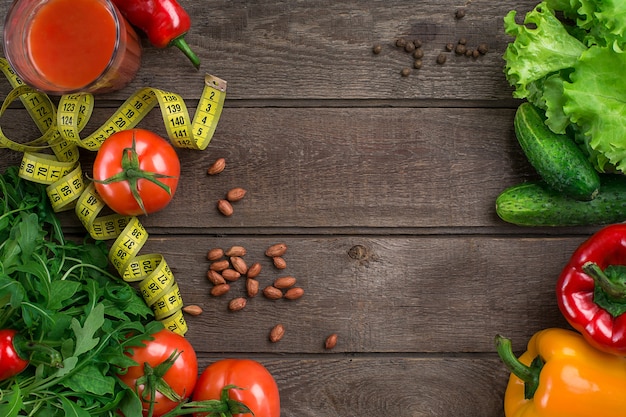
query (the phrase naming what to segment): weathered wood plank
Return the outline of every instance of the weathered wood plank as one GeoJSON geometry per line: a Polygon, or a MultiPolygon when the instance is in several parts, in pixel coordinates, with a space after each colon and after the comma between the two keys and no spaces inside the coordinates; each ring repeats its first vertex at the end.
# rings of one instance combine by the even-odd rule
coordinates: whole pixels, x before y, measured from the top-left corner
{"type": "MultiPolygon", "coordinates": [[[[510,90],[502,72],[502,54],[510,38],[504,33],[502,19],[511,8],[524,12],[532,8],[537,1],[463,2],[449,0],[433,2],[392,0],[360,1],[356,0],[337,2],[331,0],[297,1],[233,1],[213,0],[200,2],[188,0],[181,2],[192,16],[193,25],[186,38],[203,62],[201,73],[197,72],[175,47],[162,50],[151,47],[145,39],[142,67],[134,81],[125,90],[107,96],[119,99],[127,97],[134,90],[147,85],[181,93],[188,98],[197,98],[199,92],[194,86],[206,71],[229,81],[229,98],[236,99],[424,99],[500,100],[510,98],[510,90]],[[412,58],[394,48],[393,43],[400,36],[422,39],[425,55],[422,69],[403,79],[399,74],[401,68],[412,65],[412,58]],[[448,53],[448,60],[442,67],[434,62],[448,42],[456,42],[463,36],[472,48],[484,41],[489,45],[489,53],[476,60],[448,53]],[[454,12],[465,4],[467,13],[463,20],[454,19],[454,12]],[[375,43],[383,44],[383,52],[375,57],[370,50],[375,43]]],[[[11,0],[1,0],[0,10],[7,11],[11,0]]]]}
{"type": "MultiPolygon", "coordinates": [[[[281,393],[282,417],[314,417],[377,416],[386,415],[427,417],[503,417],[502,398],[508,377],[508,372],[498,359],[493,357],[444,357],[430,356],[407,358],[383,356],[362,357],[356,356],[325,355],[312,358],[257,358],[276,378],[281,393]]],[[[201,367],[222,357],[218,356],[208,359],[200,358],[201,367]]]]}
{"type": "Polygon", "coordinates": [[[201,352],[323,353],[324,338],[336,332],[340,340],[334,352],[493,352],[493,336],[501,332],[524,344],[533,332],[545,327],[566,325],[557,307],[554,291],[558,275],[583,237],[526,238],[476,236],[444,237],[437,236],[397,237],[337,236],[333,237],[289,236],[259,237],[249,236],[227,237],[202,235],[185,237],[151,237],[141,253],[162,253],[177,278],[185,304],[198,304],[206,311],[198,317],[189,317],[190,332],[188,337],[201,352]],[[228,312],[227,304],[233,297],[246,296],[244,279],[233,282],[228,294],[218,298],[208,295],[212,285],[205,277],[210,264],[205,256],[212,247],[228,248],[233,245],[243,245],[248,251],[244,258],[248,265],[259,261],[263,269],[258,278],[261,288],[271,284],[277,277],[289,275],[296,277],[298,286],[306,291],[300,300],[269,300],[261,295],[250,299],[245,309],[238,312],[228,312]],[[266,248],[279,241],[287,244],[286,269],[278,271],[264,254],[266,248]],[[280,322],[286,327],[286,334],[279,343],[273,344],[268,339],[270,329],[280,322]],[[242,337],[231,337],[233,331],[242,337]]]}

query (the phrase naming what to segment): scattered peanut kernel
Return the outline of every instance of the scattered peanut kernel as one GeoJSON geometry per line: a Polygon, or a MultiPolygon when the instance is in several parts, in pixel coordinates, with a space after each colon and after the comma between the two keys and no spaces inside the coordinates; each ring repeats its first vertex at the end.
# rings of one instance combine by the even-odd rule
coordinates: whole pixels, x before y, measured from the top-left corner
{"type": "Polygon", "coordinates": [[[196,305],[187,305],[182,308],[183,312],[193,316],[197,316],[201,314],[202,314],[203,310],[200,306],[196,305]]]}

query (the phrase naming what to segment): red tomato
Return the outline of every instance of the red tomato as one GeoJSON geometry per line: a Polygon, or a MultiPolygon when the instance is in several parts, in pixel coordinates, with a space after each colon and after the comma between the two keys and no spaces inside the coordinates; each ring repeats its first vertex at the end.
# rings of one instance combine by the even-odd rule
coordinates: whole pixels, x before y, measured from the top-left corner
{"type": "MultiPolygon", "coordinates": [[[[228,385],[234,385],[242,389],[229,389],[229,397],[246,405],[253,412],[255,417],[280,417],[280,400],[278,387],[273,377],[265,367],[256,361],[248,359],[224,359],[213,363],[206,368],[197,381],[193,396],[193,401],[219,399],[223,388],[228,385]]],[[[194,417],[205,417],[207,413],[194,413],[194,417]]],[[[235,416],[244,416],[242,413],[235,416]]]]}
{"type": "Polygon", "coordinates": [[[93,176],[96,190],[106,204],[113,210],[122,215],[132,216],[156,212],[162,209],[169,204],[176,190],[180,173],[180,163],[177,153],[169,142],[157,135],[145,129],[130,129],[115,133],[105,140],[98,151],[93,166],[93,176]],[[159,182],[169,188],[169,192],[157,184],[159,182]],[[113,177],[117,181],[105,182],[113,177]],[[137,197],[132,192],[136,189],[137,197]]]}
{"type": "MultiPolygon", "coordinates": [[[[152,368],[156,367],[168,359],[174,351],[181,353],[172,366],[163,376],[163,380],[183,399],[190,397],[194,389],[198,376],[198,369],[196,353],[189,341],[182,336],[164,328],[153,335],[154,340],[144,342],[146,346],[134,348],[128,355],[139,364],[129,368],[125,374],[118,375],[123,382],[128,386],[135,390],[136,381],[144,375],[144,363],[148,363],[152,368]]],[[[159,417],[176,407],[178,403],[167,398],[158,391],[155,396],[154,417],[159,417]]],[[[148,416],[149,402],[143,401],[143,415],[148,416]]],[[[137,388],[137,393],[141,399],[143,391],[146,387],[141,383],[137,388]]]]}

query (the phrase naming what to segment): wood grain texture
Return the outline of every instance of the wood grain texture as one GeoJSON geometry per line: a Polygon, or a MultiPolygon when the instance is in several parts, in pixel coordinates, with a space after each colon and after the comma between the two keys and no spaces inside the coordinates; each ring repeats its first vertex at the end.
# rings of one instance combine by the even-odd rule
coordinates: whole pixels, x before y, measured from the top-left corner
{"type": "MultiPolygon", "coordinates": [[[[193,116],[206,71],[228,81],[227,99],[215,137],[206,151],[177,150],[182,162],[181,182],[173,202],[165,210],[140,219],[151,236],[141,253],[163,253],[179,284],[185,303],[202,306],[201,316],[188,316],[189,339],[197,350],[202,367],[222,357],[251,357],[264,363],[277,379],[282,396],[282,417],[328,416],[503,417],[502,404],[508,373],[495,354],[493,339],[498,332],[512,338],[515,351],[522,352],[532,333],[549,326],[566,327],[553,295],[557,276],[575,248],[598,227],[558,228],[521,228],[503,223],[495,214],[495,198],[505,187],[537,177],[517,145],[512,122],[516,105],[504,75],[502,55],[510,38],[503,31],[503,18],[510,9],[518,10],[520,17],[538,2],[524,1],[278,0],[179,0],[192,16],[193,26],[185,38],[203,61],[200,73],[176,49],[153,49],[144,37],[143,65],[134,81],[122,91],[95,97],[96,109],[82,137],[99,127],[137,88],[149,86],[182,94],[193,116]],[[261,295],[250,299],[244,311],[229,312],[226,305],[232,297],[245,295],[243,279],[233,283],[230,293],[220,298],[210,296],[208,249],[244,245],[246,263],[261,262],[261,288],[283,275],[293,275],[306,294],[299,300],[268,300],[261,295]],[[412,65],[413,58],[393,45],[398,37],[423,41],[423,67],[402,78],[399,70],[412,65]],[[216,210],[216,203],[233,186],[247,189],[246,198],[234,204],[234,215],[226,219],[216,210]],[[490,52],[475,59],[444,51],[446,43],[455,43],[464,37],[470,47],[486,42],[490,52]],[[287,243],[286,270],[276,270],[263,251],[277,241],[287,243]],[[207,176],[206,169],[219,156],[227,159],[227,168],[218,176],[207,176]],[[269,342],[269,330],[278,323],[285,325],[285,335],[279,343],[269,342]],[[338,333],[338,345],[332,350],[323,349],[326,336],[338,333]],[[464,19],[453,18],[458,7],[467,10],[464,19]],[[434,62],[440,53],[447,53],[444,66],[434,62]],[[374,44],[381,44],[381,54],[372,54],[374,44]]],[[[39,136],[20,103],[14,102],[0,119],[3,133],[21,143],[39,136]]],[[[59,215],[72,238],[82,239],[85,231],[71,212],[59,215]]],[[[158,110],[153,110],[139,126],[166,135],[158,110]]],[[[0,148],[0,171],[19,163],[22,155],[0,148]]],[[[81,150],[81,165],[88,176],[95,154],[81,150]]],[[[9,84],[0,80],[0,96],[9,94],[9,84]]],[[[11,1],[0,0],[0,10],[7,11],[11,1]]]]}
{"type": "Polygon", "coordinates": [[[556,306],[554,288],[559,272],[581,239],[557,237],[549,239],[474,236],[452,237],[430,236],[396,237],[337,236],[333,237],[259,237],[179,237],[151,238],[142,252],[163,254],[177,277],[185,303],[199,305],[205,310],[202,315],[189,318],[190,333],[188,337],[202,353],[264,351],[284,354],[322,354],[325,337],[336,332],[341,339],[333,352],[356,353],[493,352],[493,336],[503,333],[522,343],[543,326],[563,326],[564,322],[556,306]],[[230,292],[220,298],[208,294],[212,286],[206,276],[210,263],[206,258],[207,251],[215,247],[226,249],[233,245],[241,245],[247,248],[246,263],[260,262],[263,268],[258,278],[262,289],[280,276],[293,276],[306,294],[299,300],[270,300],[260,295],[250,299],[244,311],[231,312],[226,308],[230,299],[246,295],[244,278],[232,283],[230,292]],[[278,271],[264,254],[266,248],[279,241],[287,244],[286,269],[278,271]],[[285,326],[285,337],[274,345],[268,339],[270,329],[279,322],[285,326]],[[207,328],[214,339],[211,344],[201,343],[207,328]],[[228,338],[234,328],[245,338],[228,338]]]}
{"type": "Polygon", "coordinates": [[[324,360],[303,359],[298,361],[259,359],[269,370],[277,375],[283,401],[282,414],[287,416],[310,417],[326,416],[337,417],[361,415],[371,413],[384,413],[402,416],[428,417],[485,416],[502,416],[502,398],[508,374],[496,358],[461,358],[455,357],[425,358],[421,357],[405,358],[378,356],[364,358],[328,355],[324,360]]]}

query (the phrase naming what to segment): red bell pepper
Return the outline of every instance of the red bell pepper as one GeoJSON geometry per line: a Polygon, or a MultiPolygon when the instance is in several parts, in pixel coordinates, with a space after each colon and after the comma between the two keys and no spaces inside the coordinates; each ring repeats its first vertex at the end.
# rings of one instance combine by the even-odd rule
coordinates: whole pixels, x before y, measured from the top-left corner
{"type": "Polygon", "coordinates": [[[626,356],[626,224],[619,223],[605,227],[597,232],[579,246],[559,276],[556,292],[559,309],[571,326],[582,334],[591,345],[603,351],[622,356],[626,356]]]}
{"type": "Polygon", "coordinates": [[[112,0],[122,14],[131,24],[144,32],[147,36],[152,45],[158,48],[164,48],[170,46],[176,46],[187,56],[195,67],[199,68],[200,64],[200,60],[185,41],[184,36],[189,30],[191,26],[191,20],[189,15],[179,3],[175,0],[112,0]]]}

